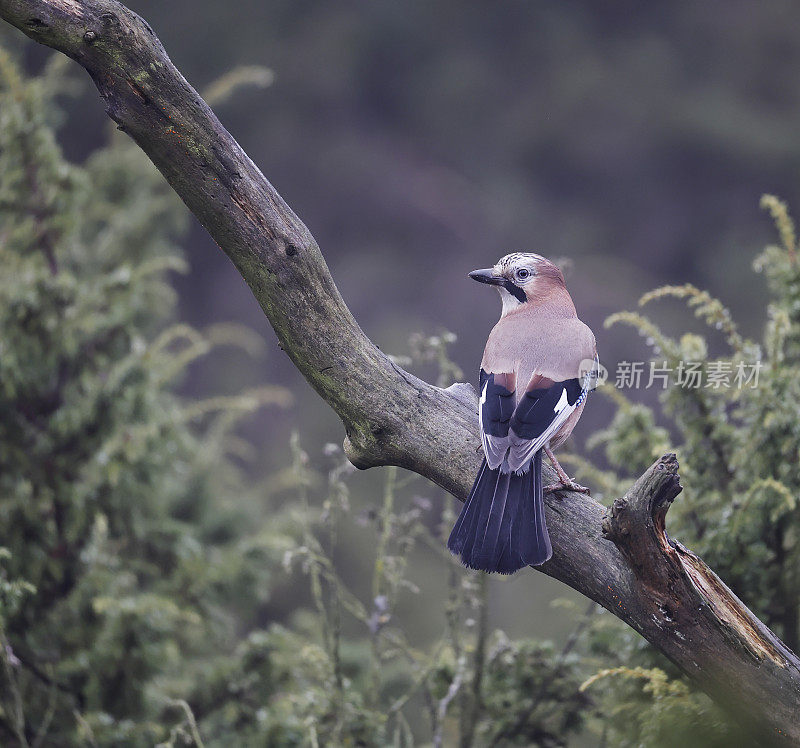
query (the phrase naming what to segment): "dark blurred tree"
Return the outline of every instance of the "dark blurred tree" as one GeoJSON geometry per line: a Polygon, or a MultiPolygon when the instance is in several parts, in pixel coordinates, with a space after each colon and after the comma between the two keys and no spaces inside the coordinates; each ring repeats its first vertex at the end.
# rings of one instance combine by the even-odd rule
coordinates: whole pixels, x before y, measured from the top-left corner
{"type": "Polygon", "coordinates": [[[186,212],[150,165],[119,135],[79,167],[66,163],[53,138],[54,95],[70,88],[61,60],[54,57],[41,77],[23,80],[8,54],[0,49],[0,537],[2,578],[8,587],[0,599],[3,673],[0,677],[0,744],[151,744],[165,735],[157,721],[169,707],[170,680],[184,678],[201,662],[209,662],[235,645],[237,628],[269,594],[270,553],[247,532],[258,503],[246,499],[231,430],[241,415],[266,404],[287,405],[288,393],[269,387],[237,396],[189,403],[173,394],[173,382],[191,361],[209,352],[217,338],[243,339],[244,332],[218,329],[202,334],[184,325],[167,325],[176,302],[167,274],[185,267],[174,242],[186,227],[186,212]]]}

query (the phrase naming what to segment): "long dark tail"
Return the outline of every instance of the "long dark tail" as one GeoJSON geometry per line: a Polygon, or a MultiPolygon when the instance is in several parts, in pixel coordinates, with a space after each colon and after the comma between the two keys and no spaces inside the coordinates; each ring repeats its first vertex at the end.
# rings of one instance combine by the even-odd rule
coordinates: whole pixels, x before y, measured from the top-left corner
{"type": "Polygon", "coordinates": [[[448,540],[448,547],[454,554],[459,555],[466,566],[474,569],[510,574],[525,566],[542,564],[552,556],[552,549],[544,517],[542,474],[542,454],[540,449],[533,459],[530,470],[524,474],[503,473],[498,469],[490,470],[485,459],[468,498],[448,540]]]}

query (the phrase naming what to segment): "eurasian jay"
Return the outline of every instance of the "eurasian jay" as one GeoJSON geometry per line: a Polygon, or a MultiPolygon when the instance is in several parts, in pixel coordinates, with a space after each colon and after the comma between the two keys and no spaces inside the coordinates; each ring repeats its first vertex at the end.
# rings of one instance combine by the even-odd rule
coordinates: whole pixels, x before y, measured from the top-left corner
{"type": "Polygon", "coordinates": [[[580,321],[560,270],[551,261],[533,253],[513,253],[501,258],[494,267],[469,273],[474,280],[496,286],[502,299],[502,315],[489,336],[482,359],[480,375],[479,420],[484,459],[472,489],[448,540],[448,548],[470,568],[509,574],[525,566],[542,564],[552,556],[552,549],[544,517],[543,492],[562,489],[589,491],[571,480],[551,452],[567,439],[580,417],[589,391],[596,385],[598,367],[594,335],[587,325],[580,321]],[[560,482],[546,487],[542,485],[542,454],[543,450],[553,464],[560,482]]]}

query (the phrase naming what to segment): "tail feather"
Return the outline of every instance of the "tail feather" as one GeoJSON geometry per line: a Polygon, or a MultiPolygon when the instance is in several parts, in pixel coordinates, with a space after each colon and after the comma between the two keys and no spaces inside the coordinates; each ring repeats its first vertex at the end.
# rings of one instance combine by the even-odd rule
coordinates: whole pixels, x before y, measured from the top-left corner
{"type": "Polygon", "coordinates": [[[527,565],[539,565],[550,558],[552,550],[544,518],[541,465],[541,452],[537,452],[531,464],[531,470],[522,475],[501,472],[500,468],[492,470],[484,461],[474,485],[449,538],[448,547],[470,568],[509,574],[527,565]]]}
{"type": "Polygon", "coordinates": [[[462,558],[469,558],[471,562],[471,568],[480,568],[476,564],[476,557],[480,554],[491,509],[493,505],[493,500],[486,501],[484,497],[504,493],[506,484],[499,470],[492,470],[487,467],[483,479],[477,487],[473,508],[466,522],[466,533],[464,546],[462,552],[462,558]]]}
{"type": "Polygon", "coordinates": [[[506,521],[509,496],[515,496],[510,490],[510,478],[509,474],[500,473],[493,495],[493,499],[490,504],[487,519],[483,527],[483,536],[480,541],[476,540],[473,550],[473,563],[480,568],[495,563],[502,553],[505,538],[501,538],[501,528],[509,523],[506,521]]]}
{"type": "Polygon", "coordinates": [[[520,552],[519,545],[514,543],[513,538],[514,528],[520,524],[521,503],[525,500],[521,492],[509,490],[506,499],[505,510],[498,534],[499,540],[496,552],[496,571],[505,574],[510,574],[526,565],[520,552]]]}
{"type": "Polygon", "coordinates": [[[542,470],[542,453],[540,449],[535,455],[531,467],[531,473],[534,477],[534,481],[529,482],[527,487],[530,492],[531,500],[525,499],[524,504],[527,514],[521,528],[520,546],[524,551],[523,560],[530,565],[538,565],[549,559],[552,555],[552,548],[546,525],[544,510],[542,470]]]}
{"type": "Polygon", "coordinates": [[[497,559],[497,571],[501,573],[512,573],[522,565],[520,555],[512,544],[512,533],[515,522],[519,514],[521,495],[514,491],[508,491],[506,497],[502,519],[498,526],[497,539],[494,550],[490,557],[497,559]]]}
{"type": "Polygon", "coordinates": [[[448,541],[448,546],[453,553],[457,555],[461,554],[465,543],[470,523],[474,518],[473,512],[466,510],[473,502],[478,484],[483,480],[485,472],[489,469],[486,460],[484,460],[479,471],[464,507],[456,521],[448,541]]]}

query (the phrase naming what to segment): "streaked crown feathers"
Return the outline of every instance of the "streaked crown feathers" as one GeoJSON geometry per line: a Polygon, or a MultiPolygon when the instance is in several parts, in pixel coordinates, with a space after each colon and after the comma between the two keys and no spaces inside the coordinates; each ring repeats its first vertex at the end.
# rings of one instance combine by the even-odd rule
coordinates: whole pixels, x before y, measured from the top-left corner
{"type": "Polygon", "coordinates": [[[493,269],[496,274],[507,277],[512,278],[517,270],[523,267],[531,271],[531,275],[547,277],[564,283],[563,275],[560,269],[548,259],[538,254],[522,252],[514,252],[506,255],[498,260],[493,269]]]}

